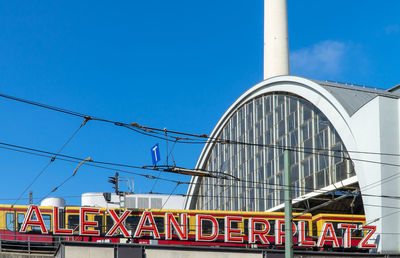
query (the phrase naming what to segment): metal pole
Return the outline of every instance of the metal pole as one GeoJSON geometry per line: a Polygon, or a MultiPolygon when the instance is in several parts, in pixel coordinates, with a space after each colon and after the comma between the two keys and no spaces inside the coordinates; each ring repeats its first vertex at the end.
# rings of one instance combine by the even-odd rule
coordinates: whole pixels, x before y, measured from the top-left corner
{"type": "Polygon", "coordinates": [[[292,202],[291,185],[291,181],[290,158],[290,151],[286,149],[284,152],[284,188],[285,210],[285,258],[293,258],[293,236],[292,215],[292,202]]]}

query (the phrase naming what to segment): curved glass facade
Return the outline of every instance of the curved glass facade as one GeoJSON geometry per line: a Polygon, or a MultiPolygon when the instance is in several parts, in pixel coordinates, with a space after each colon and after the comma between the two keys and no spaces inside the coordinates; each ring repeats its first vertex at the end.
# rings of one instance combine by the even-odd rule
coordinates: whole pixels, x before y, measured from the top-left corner
{"type": "MultiPolygon", "coordinates": [[[[319,109],[306,100],[297,96],[280,93],[273,93],[256,98],[240,107],[230,118],[218,138],[266,145],[299,147],[300,151],[291,151],[291,165],[293,192],[293,198],[301,196],[355,175],[352,163],[343,157],[347,154],[344,146],[338,134],[326,117],[319,109]]],[[[283,171],[284,167],[283,150],[279,148],[232,144],[215,144],[203,168],[210,171],[221,171],[241,179],[241,181],[231,181],[214,178],[202,178],[196,203],[196,209],[215,210],[232,210],[263,211],[274,207],[284,202],[283,181],[283,171]]]]}

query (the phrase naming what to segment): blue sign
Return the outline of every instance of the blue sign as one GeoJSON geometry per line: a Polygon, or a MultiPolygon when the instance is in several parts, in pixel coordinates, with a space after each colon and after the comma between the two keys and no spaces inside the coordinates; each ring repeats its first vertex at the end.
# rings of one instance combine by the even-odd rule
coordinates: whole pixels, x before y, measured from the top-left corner
{"type": "Polygon", "coordinates": [[[151,150],[152,161],[154,166],[160,161],[160,156],[159,145],[158,143],[152,147],[151,150]]]}

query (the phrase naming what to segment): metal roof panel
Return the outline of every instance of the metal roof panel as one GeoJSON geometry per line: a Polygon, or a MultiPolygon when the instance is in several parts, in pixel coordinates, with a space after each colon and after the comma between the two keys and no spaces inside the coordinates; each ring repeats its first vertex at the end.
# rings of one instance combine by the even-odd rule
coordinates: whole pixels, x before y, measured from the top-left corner
{"type": "Polygon", "coordinates": [[[400,96],[396,94],[383,90],[365,88],[351,85],[332,82],[328,82],[313,80],[318,84],[328,91],[335,97],[348,113],[350,117],[360,109],[360,108],[373,99],[378,96],[381,96],[391,98],[399,98],[400,96]]]}

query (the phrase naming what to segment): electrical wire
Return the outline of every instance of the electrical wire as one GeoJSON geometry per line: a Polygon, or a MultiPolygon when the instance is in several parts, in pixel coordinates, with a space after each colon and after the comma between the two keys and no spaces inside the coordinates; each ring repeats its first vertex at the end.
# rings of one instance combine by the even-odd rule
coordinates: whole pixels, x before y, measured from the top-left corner
{"type": "MultiPolygon", "coordinates": [[[[194,184],[196,183],[173,180],[159,177],[151,176],[134,172],[122,170],[118,170],[116,171],[129,174],[133,174],[135,175],[144,177],[148,179],[154,179],[179,184],[194,184]]],[[[228,185],[210,184],[204,184],[210,186],[228,187],[232,187],[236,185],[238,188],[241,184],[256,183],[253,181],[244,180],[236,183],[228,185]]],[[[42,154],[32,153],[26,151],[16,150],[6,147],[0,146],[0,148],[4,148],[9,150],[18,151],[29,154],[38,155],[42,157],[47,157],[45,158],[51,157],[42,154]]],[[[95,165],[95,164],[86,163],[85,165],[92,166],[113,171],[116,169],[107,167],[95,165]]],[[[265,190],[269,188],[254,186],[252,187],[248,185],[246,187],[249,189],[258,189],[265,190]]],[[[210,195],[189,195],[185,194],[182,196],[205,197],[213,197],[210,195]]],[[[304,189],[320,191],[320,193],[329,193],[329,191],[323,191],[319,189],[310,188],[304,188],[304,189]]],[[[271,186],[275,186],[283,188],[286,186],[279,184],[272,184],[266,183],[266,185],[271,186]]],[[[73,161],[61,158],[56,158],[63,161],[74,162],[72,163],[77,163],[80,161],[73,161]]],[[[231,199],[237,198],[242,199],[244,198],[248,199],[247,197],[231,197],[231,199]]],[[[272,198],[263,198],[266,200],[270,200],[272,198]]],[[[300,190],[304,187],[299,187],[300,190]]],[[[274,201],[277,198],[273,198],[274,201]]],[[[77,158],[78,160],[81,158],[77,158]]],[[[220,196],[222,195],[217,195],[220,196]]]]}
{"type": "MultiPolygon", "coordinates": [[[[171,182],[175,183],[188,184],[195,184],[190,182],[185,182],[157,177],[155,176],[142,174],[124,170],[114,168],[106,167],[100,165],[92,164],[95,163],[109,165],[113,166],[114,165],[118,166],[144,170],[151,171],[159,171],[158,169],[151,168],[144,166],[136,166],[124,164],[115,163],[100,161],[93,160],[89,162],[84,164],[85,165],[126,173],[140,176],[145,177],[149,179],[157,179],[171,182]]],[[[48,158],[49,157],[53,157],[51,152],[36,149],[0,142],[0,145],[5,145],[9,147],[0,146],[0,148],[39,156],[48,158]],[[24,150],[14,149],[10,147],[20,148],[24,150]],[[40,153],[29,152],[34,151],[38,152],[40,153]]],[[[285,185],[279,184],[275,184],[241,179],[220,177],[213,177],[222,180],[232,180],[243,183],[252,184],[259,184],[272,186],[285,187],[285,185]]],[[[60,154],[59,154],[57,158],[59,160],[76,163],[80,163],[83,158],[60,154]]],[[[221,173],[217,171],[212,171],[202,170],[204,171],[214,173],[221,173]]],[[[315,188],[305,188],[303,189],[314,190],[320,190],[315,188]]],[[[251,187],[248,184],[247,188],[251,187]]],[[[326,191],[321,191],[322,194],[326,191]]],[[[164,169],[160,171],[166,171],[164,169]]]]}
{"type": "MultiPolygon", "coordinates": [[[[303,150],[324,151],[342,152],[377,155],[400,156],[400,154],[388,153],[342,150],[334,150],[313,148],[295,147],[276,146],[271,145],[259,144],[219,139],[221,138],[213,138],[209,137],[205,134],[194,134],[182,132],[163,129],[142,126],[134,123],[129,124],[96,117],[61,108],[40,103],[4,94],[0,94],[0,97],[11,99],[51,110],[92,120],[110,123],[127,128],[139,133],[164,140],[164,138],[152,134],[152,133],[161,131],[180,135],[206,139],[207,141],[194,142],[196,141],[194,139],[178,137],[170,137],[181,143],[213,143],[212,140],[216,143],[229,144],[238,144],[262,147],[271,147],[281,149],[290,149],[294,151],[301,151],[300,148],[304,151],[301,152],[332,157],[338,157],[346,159],[350,159],[349,157],[337,156],[327,154],[308,152],[303,150]],[[132,127],[140,128],[139,131],[132,127]],[[146,132],[141,132],[140,130],[148,131],[146,132]]],[[[384,165],[400,167],[400,165],[391,163],[360,159],[353,159],[350,160],[356,161],[367,162],[384,165]]],[[[96,162],[105,165],[121,166],[120,164],[105,162],[96,162]]],[[[47,169],[48,165],[47,164],[41,173],[47,169]]],[[[122,165],[132,168],[133,166],[122,165]]],[[[139,169],[139,167],[134,167],[135,168],[139,169]]]]}
{"type": "MultiPolygon", "coordinates": [[[[185,184],[189,185],[193,184],[194,185],[196,183],[181,181],[173,180],[160,177],[155,177],[143,174],[133,172],[129,171],[123,170],[118,169],[117,171],[123,173],[131,174],[147,178],[148,179],[152,179],[164,181],[174,183],[185,184]]],[[[235,186],[240,187],[239,183],[245,184],[252,183],[256,183],[253,181],[249,181],[245,180],[247,181],[236,182],[233,184],[228,185],[224,184],[211,184],[203,183],[203,185],[211,186],[226,187],[231,187],[235,186]]],[[[30,154],[48,158],[52,156],[45,155],[21,150],[18,150],[2,146],[0,146],[0,148],[30,154]]],[[[94,164],[87,163],[86,165],[109,170],[112,171],[116,171],[114,170],[116,169],[107,167],[94,165],[94,164]]],[[[249,189],[267,189],[269,188],[261,187],[254,186],[252,187],[247,185],[246,187],[249,189]]],[[[284,187],[284,185],[278,184],[274,184],[266,183],[267,186],[273,186],[284,187]]],[[[61,158],[56,158],[59,160],[76,163],[78,163],[78,161],[73,161],[61,158]]],[[[314,190],[318,190],[322,192],[320,193],[327,193],[327,191],[322,191],[319,189],[313,189],[305,188],[303,189],[314,190]]],[[[187,196],[193,196],[204,197],[206,196],[198,195],[184,195],[187,196]]],[[[235,198],[237,197],[233,197],[231,198],[235,198]]]]}
{"type": "MultiPolygon", "coordinates": [[[[148,175],[141,174],[128,171],[121,170],[117,170],[124,173],[133,174],[145,177],[149,179],[157,179],[164,181],[166,181],[178,184],[195,184],[191,182],[186,182],[168,179],[163,178],[151,177],[149,178],[148,175]]],[[[254,181],[244,181],[240,182],[235,182],[234,184],[226,185],[216,185],[222,187],[227,187],[225,186],[231,187],[235,186],[240,187],[240,183],[245,183],[245,184],[249,182],[254,183],[254,181]]],[[[191,194],[193,195],[183,194],[179,194],[184,196],[203,197],[214,197],[211,195],[199,195],[191,194]]],[[[269,188],[253,186],[254,187],[246,186],[247,188],[254,189],[258,189],[265,190],[269,188]]],[[[309,190],[319,190],[321,194],[322,193],[328,193],[331,191],[323,191],[319,189],[310,189],[306,188],[309,190]]],[[[388,196],[377,196],[375,197],[390,198],[398,198],[400,197],[388,196]]],[[[237,198],[241,199],[246,198],[244,199],[249,199],[251,198],[243,197],[230,197],[230,199],[234,199],[237,198]]],[[[278,186],[283,188],[284,186],[285,185],[273,184],[269,184],[267,185],[274,186],[278,186]]],[[[102,168],[108,169],[114,172],[114,168],[103,167],[99,167],[102,168]]],[[[219,197],[228,198],[228,196],[218,195],[219,197]]],[[[215,184],[205,184],[211,186],[215,186],[215,184]]],[[[262,198],[266,200],[271,200],[271,198],[262,198]]],[[[50,156],[45,156],[41,154],[37,154],[44,157],[48,157],[50,156]]],[[[29,153],[25,151],[23,151],[25,153],[32,154],[34,153],[29,153]]],[[[93,164],[92,164],[88,164],[86,165],[93,166],[93,164]]],[[[78,163],[78,161],[73,161],[74,163],[78,163]]],[[[12,150],[14,149],[9,148],[5,148],[8,149],[12,150]]],[[[71,160],[67,160],[61,159],[65,161],[69,161],[71,160]]],[[[272,200],[276,200],[276,198],[272,198],[272,200]]],[[[304,187],[299,187],[300,190],[304,187]]],[[[0,148],[4,148],[5,147],[0,146],[0,148]]],[[[99,166],[94,165],[98,168],[99,166]]]]}
{"type": "MultiPolygon", "coordinates": [[[[137,123],[125,123],[102,118],[81,113],[57,107],[29,100],[8,95],[0,93],[0,97],[9,99],[44,108],[63,113],[84,118],[88,118],[91,120],[109,123],[129,129],[147,136],[155,137],[159,139],[165,140],[161,133],[158,136],[150,134],[156,132],[166,132],[170,134],[174,134],[193,137],[197,138],[201,138],[207,140],[213,140],[217,142],[226,143],[230,143],[241,144],[264,147],[271,147],[274,145],[269,145],[249,143],[215,138],[210,137],[205,134],[196,134],[151,127],[141,125],[137,123]],[[145,131],[141,132],[140,130],[145,131]]],[[[371,152],[364,151],[342,150],[334,150],[340,152],[354,153],[365,154],[377,155],[392,156],[400,156],[400,154],[391,153],[371,152]]],[[[189,143],[195,140],[190,138],[175,137],[169,136],[174,139],[178,139],[178,142],[181,142],[185,140],[190,142],[183,142],[185,143],[189,143]]],[[[305,148],[301,147],[303,149],[307,149],[321,151],[334,151],[327,149],[309,148],[305,148]]],[[[295,148],[293,147],[289,147],[281,146],[278,148],[295,148]]],[[[340,86],[328,85],[330,87],[338,87],[340,86]]],[[[207,141],[196,142],[199,143],[207,143],[207,141]]],[[[348,88],[354,90],[362,91],[363,90],[354,89],[348,88]]],[[[388,95],[393,96],[389,93],[388,95]]]]}
{"type": "Polygon", "coordinates": [[[85,118],[85,119],[81,124],[73,133],[67,140],[59,149],[49,161],[39,172],[27,186],[22,192],[12,205],[12,206],[16,204],[18,201],[26,192],[38,179],[41,175],[45,172],[52,162],[54,162],[57,157],[64,149],[70,142],[79,131],[90,119],[91,118],[85,118]]]}
{"type": "MultiPolygon", "coordinates": [[[[158,138],[158,136],[152,135],[152,131],[148,133],[137,130],[131,128],[132,124],[127,124],[90,116],[80,113],[60,108],[36,102],[3,94],[0,94],[0,97],[2,97],[22,102],[44,108],[87,119],[111,123],[115,124],[115,125],[124,127],[145,135],[158,138]]],[[[174,131],[167,131],[171,133],[199,138],[206,138],[208,143],[212,140],[219,143],[243,144],[246,145],[262,147],[273,147],[269,145],[264,145],[241,142],[235,142],[218,139],[213,139],[204,134],[200,135],[174,131]]],[[[372,152],[359,151],[345,150],[340,150],[340,152],[367,154],[375,155],[400,156],[400,154],[372,152]]],[[[398,164],[353,158],[351,160],[355,161],[368,162],[376,164],[400,167],[398,164]]],[[[39,173],[33,180],[32,182],[17,199],[17,200],[14,204],[19,200],[26,191],[38,178],[48,167],[54,160],[52,159],[39,173]]],[[[180,143],[206,143],[205,141],[201,142],[195,142],[194,139],[175,137],[171,137],[180,143]]],[[[62,150],[79,130],[79,128],[61,148],[54,157],[55,159],[62,150]]],[[[310,149],[314,151],[334,151],[339,152],[336,150],[310,148],[301,148],[305,154],[305,149],[310,149]]],[[[120,164],[105,162],[96,162],[100,164],[119,166],[122,164],[120,164]]],[[[140,126],[142,130],[149,130],[158,131],[158,128],[153,128],[140,126]]],[[[398,198],[391,196],[380,196],[383,198],[398,198]]],[[[297,151],[299,147],[290,147],[291,149],[297,151]]],[[[287,149],[290,148],[281,146],[278,148],[283,148],[287,149]]],[[[1,146],[4,150],[8,147],[1,146]]],[[[386,180],[388,180],[395,176],[393,175],[386,180]]],[[[336,157],[332,155],[324,155],[327,156],[336,157]]],[[[36,155],[46,156],[42,154],[38,154],[36,155]]],[[[343,159],[349,159],[351,158],[345,157],[343,159]]],[[[325,154],[316,154],[320,156],[325,154]]],[[[175,188],[180,184],[178,182],[175,188]]],[[[327,86],[336,87],[331,85],[327,86]]],[[[351,90],[357,90],[356,88],[351,90]]],[[[134,166],[128,166],[132,168],[134,166]]]]}
{"type": "MultiPolygon", "coordinates": [[[[112,168],[94,164],[89,163],[85,163],[85,166],[89,166],[108,170],[115,172],[115,171],[128,174],[144,177],[148,179],[158,179],[160,180],[175,183],[181,182],[179,183],[183,184],[190,184],[190,182],[186,182],[169,179],[163,178],[159,178],[151,175],[143,174],[125,170],[112,168]]],[[[28,154],[47,158],[51,158],[52,156],[44,154],[36,153],[23,150],[13,149],[9,147],[0,146],[1,149],[4,149],[19,152],[28,154]]],[[[79,164],[79,158],[68,156],[66,157],[75,158],[72,160],[65,158],[60,158],[60,156],[67,156],[65,155],[59,155],[59,157],[57,157],[57,160],[79,164]]],[[[148,170],[152,170],[153,172],[153,169],[148,169],[140,167],[137,168],[139,169],[148,170]]]]}
{"type": "MultiPolygon", "coordinates": [[[[171,182],[175,183],[188,184],[195,184],[190,182],[185,182],[157,177],[155,176],[142,174],[124,170],[101,166],[96,164],[125,167],[143,170],[152,171],[158,171],[157,169],[151,168],[144,166],[138,166],[116,163],[100,161],[93,160],[84,164],[85,165],[106,169],[114,171],[119,171],[124,173],[136,175],[144,177],[148,179],[157,179],[171,182]]],[[[31,154],[39,156],[48,158],[54,157],[55,153],[50,152],[27,147],[0,142],[0,145],[4,145],[8,147],[0,146],[0,148],[4,149],[22,152],[22,153],[31,154]],[[19,149],[12,149],[17,148],[19,149]]],[[[287,187],[286,185],[249,180],[233,178],[213,177],[217,180],[232,180],[238,182],[236,183],[244,184],[263,185],[280,187],[281,188],[287,187]]],[[[58,154],[57,160],[59,160],[76,163],[79,163],[84,158],[61,154],[58,154]]],[[[314,191],[320,193],[326,193],[330,191],[321,190],[321,189],[309,187],[297,187],[300,189],[314,191]]],[[[218,173],[218,171],[214,171],[202,170],[202,171],[214,173],[218,173]]],[[[257,188],[257,186],[253,186],[247,185],[246,188],[257,188]]],[[[215,185],[214,183],[209,185],[215,185]]]]}
{"type": "Polygon", "coordinates": [[[162,210],[168,201],[175,191],[180,184],[181,183],[177,183],[176,185],[168,196],[164,203],[163,204],[160,210],[162,210]]]}

